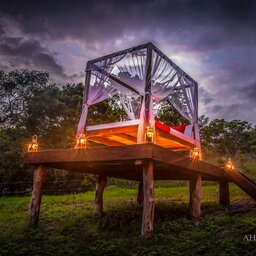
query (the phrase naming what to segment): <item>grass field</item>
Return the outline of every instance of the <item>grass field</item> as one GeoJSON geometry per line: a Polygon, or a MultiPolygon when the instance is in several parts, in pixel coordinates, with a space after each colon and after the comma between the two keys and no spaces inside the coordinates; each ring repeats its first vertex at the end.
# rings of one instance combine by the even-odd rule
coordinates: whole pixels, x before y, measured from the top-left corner
{"type": "Polygon", "coordinates": [[[230,207],[226,208],[217,204],[218,194],[218,187],[214,185],[203,186],[202,199],[202,220],[199,226],[194,226],[192,221],[188,217],[188,187],[156,188],[156,202],[154,234],[151,240],[140,239],[140,229],[142,208],[135,203],[137,189],[126,189],[114,187],[107,188],[104,195],[105,211],[106,215],[100,218],[95,215],[93,207],[94,192],[90,192],[72,195],[52,196],[43,196],[41,211],[40,223],[38,229],[31,229],[27,227],[27,214],[30,197],[18,197],[0,198],[0,256],[11,255],[57,255],[140,255],[256,255],[256,242],[243,241],[245,234],[256,234],[256,209],[252,201],[244,201],[247,197],[237,186],[231,185],[231,197],[232,203],[230,207]]]}

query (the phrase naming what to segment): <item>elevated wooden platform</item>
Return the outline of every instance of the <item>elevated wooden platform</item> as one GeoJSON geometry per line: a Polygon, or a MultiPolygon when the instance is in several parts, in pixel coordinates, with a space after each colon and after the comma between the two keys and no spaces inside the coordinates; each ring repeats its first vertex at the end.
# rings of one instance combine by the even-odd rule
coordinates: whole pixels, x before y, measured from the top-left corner
{"type": "Polygon", "coordinates": [[[214,180],[212,181],[229,180],[222,169],[208,163],[201,161],[192,159],[183,155],[151,143],[139,144],[134,145],[109,147],[107,146],[81,149],[54,150],[31,153],[29,153],[25,156],[24,163],[31,164],[42,165],[49,167],[60,169],[90,173],[110,177],[133,180],[142,180],[142,165],[147,160],[153,160],[154,168],[154,179],[157,180],[188,180],[194,176],[197,173],[201,174],[203,180],[214,180]]]}
{"type": "Polygon", "coordinates": [[[44,175],[46,167],[89,173],[98,175],[98,180],[96,188],[95,205],[96,212],[101,216],[103,213],[103,193],[107,181],[107,177],[112,177],[140,181],[137,201],[143,203],[142,228],[141,234],[145,237],[150,237],[153,231],[154,209],[155,204],[154,189],[154,180],[189,180],[190,202],[190,215],[195,221],[199,220],[201,212],[201,180],[215,181],[219,181],[219,197],[220,203],[225,205],[229,204],[229,188],[228,183],[233,182],[237,185],[253,198],[256,199],[256,184],[241,173],[237,171],[228,171],[208,163],[198,160],[194,160],[181,154],[154,144],[150,143],[146,144],[141,144],[121,146],[106,146],[82,149],[53,150],[30,153],[26,153],[23,163],[36,165],[34,176],[34,184],[32,197],[30,205],[30,225],[33,226],[38,223],[44,175]]]}

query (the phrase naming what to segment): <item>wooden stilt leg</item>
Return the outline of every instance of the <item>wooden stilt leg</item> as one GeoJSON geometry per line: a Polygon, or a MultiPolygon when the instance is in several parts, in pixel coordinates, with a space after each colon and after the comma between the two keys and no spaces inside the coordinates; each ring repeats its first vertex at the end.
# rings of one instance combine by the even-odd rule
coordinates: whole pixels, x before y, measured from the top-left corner
{"type": "Polygon", "coordinates": [[[200,218],[201,212],[201,174],[197,175],[192,179],[190,181],[190,215],[194,220],[198,222],[200,218]]]}
{"type": "Polygon", "coordinates": [[[100,216],[103,216],[103,193],[107,183],[107,177],[99,175],[98,178],[96,186],[95,203],[94,201],[96,213],[100,216]]]}
{"type": "Polygon", "coordinates": [[[153,161],[149,160],[145,165],[143,169],[143,192],[144,196],[143,205],[143,211],[142,222],[141,235],[146,238],[148,238],[152,235],[153,229],[154,214],[155,202],[154,188],[153,167],[153,161]]]}
{"type": "Polygon", "coordinates": [[[34,172],[33,188],[32,197],[30,202],[29,211],[29,226],[33,227],[37,225],[38,223],[40,211],[41,200],[42,196],[42,192],[44,176],[45,173],[44,168],[41,164],[34,172]]]}
{"type": "Polygon", "coordinates": [[[139,204],[143,204],[143,196],[144,198],[143,191],[143,181],[140,181],[139,184],[137,198],[137,203],[139,204]]]}
{"type": "Polygon", "coordinates": [[[220,181],[219,184],[219,203],[223,205],[229,205],[230,203],[229,187],[229,183],[226,181],[220,181]]]}

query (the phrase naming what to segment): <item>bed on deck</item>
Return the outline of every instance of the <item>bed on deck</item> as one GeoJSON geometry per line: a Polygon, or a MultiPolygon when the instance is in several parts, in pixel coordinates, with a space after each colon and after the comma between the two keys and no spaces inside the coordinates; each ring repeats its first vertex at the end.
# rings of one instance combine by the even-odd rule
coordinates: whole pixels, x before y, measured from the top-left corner
{"type": "MultiPolygon", "coordinates": [[[[137,144],[137,135],[139,123],[139,120],[131,120],[127,121],[112,123],[91,126],[87,126],[85,134],[87,141],[91,141],[105,145],[111,146],[128,145],[137,144]]],[[[193,139],[193,132],[192,125],[169,126],[155,120],[155,129],[156,143],[157,145],[177,151],[191,150],[195,147],[196,143],[195,139],[193,139]]]]}

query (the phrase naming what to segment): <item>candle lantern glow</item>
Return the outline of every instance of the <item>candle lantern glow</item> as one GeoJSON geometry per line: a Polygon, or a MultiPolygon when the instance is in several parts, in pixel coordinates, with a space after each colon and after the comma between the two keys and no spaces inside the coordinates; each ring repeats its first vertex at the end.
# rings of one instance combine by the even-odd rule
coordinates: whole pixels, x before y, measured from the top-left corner
{"type": "Polygon", "coordinates": [[[234,170],[234,166],[232,162],[230,156],[226,164],[226,166],[225,166],[228,171],[230,171],[234,170]]]}
{"type": "Polygon", "coordinates": [[[148,127],[146,128],[145,137],[145,141],[149,143],[153,143],[154,141],[154,129],[150,127],[148,127]]]}
{"type": "Polygon", "coordinates": [[[37,137],[37,135],[34,135],[32,139],[31,143],[29,143],[27,151],[30,152],[37,152],[38,148],[37,137]]]}
{"type": "Polygon", "coordinates": [[[197,147],[195,147],[192,152],[192,154],[191,154],[193,159],[199,159],[200,155],[199,151],[197,147]]]}
{"type": "Polygon", "coordinates": [[[77,149],[82,148],[86,148],[86,139],[85,134],[80,134],[78,138],[76,140],[76,144],[75,148],[77,149]]]}

